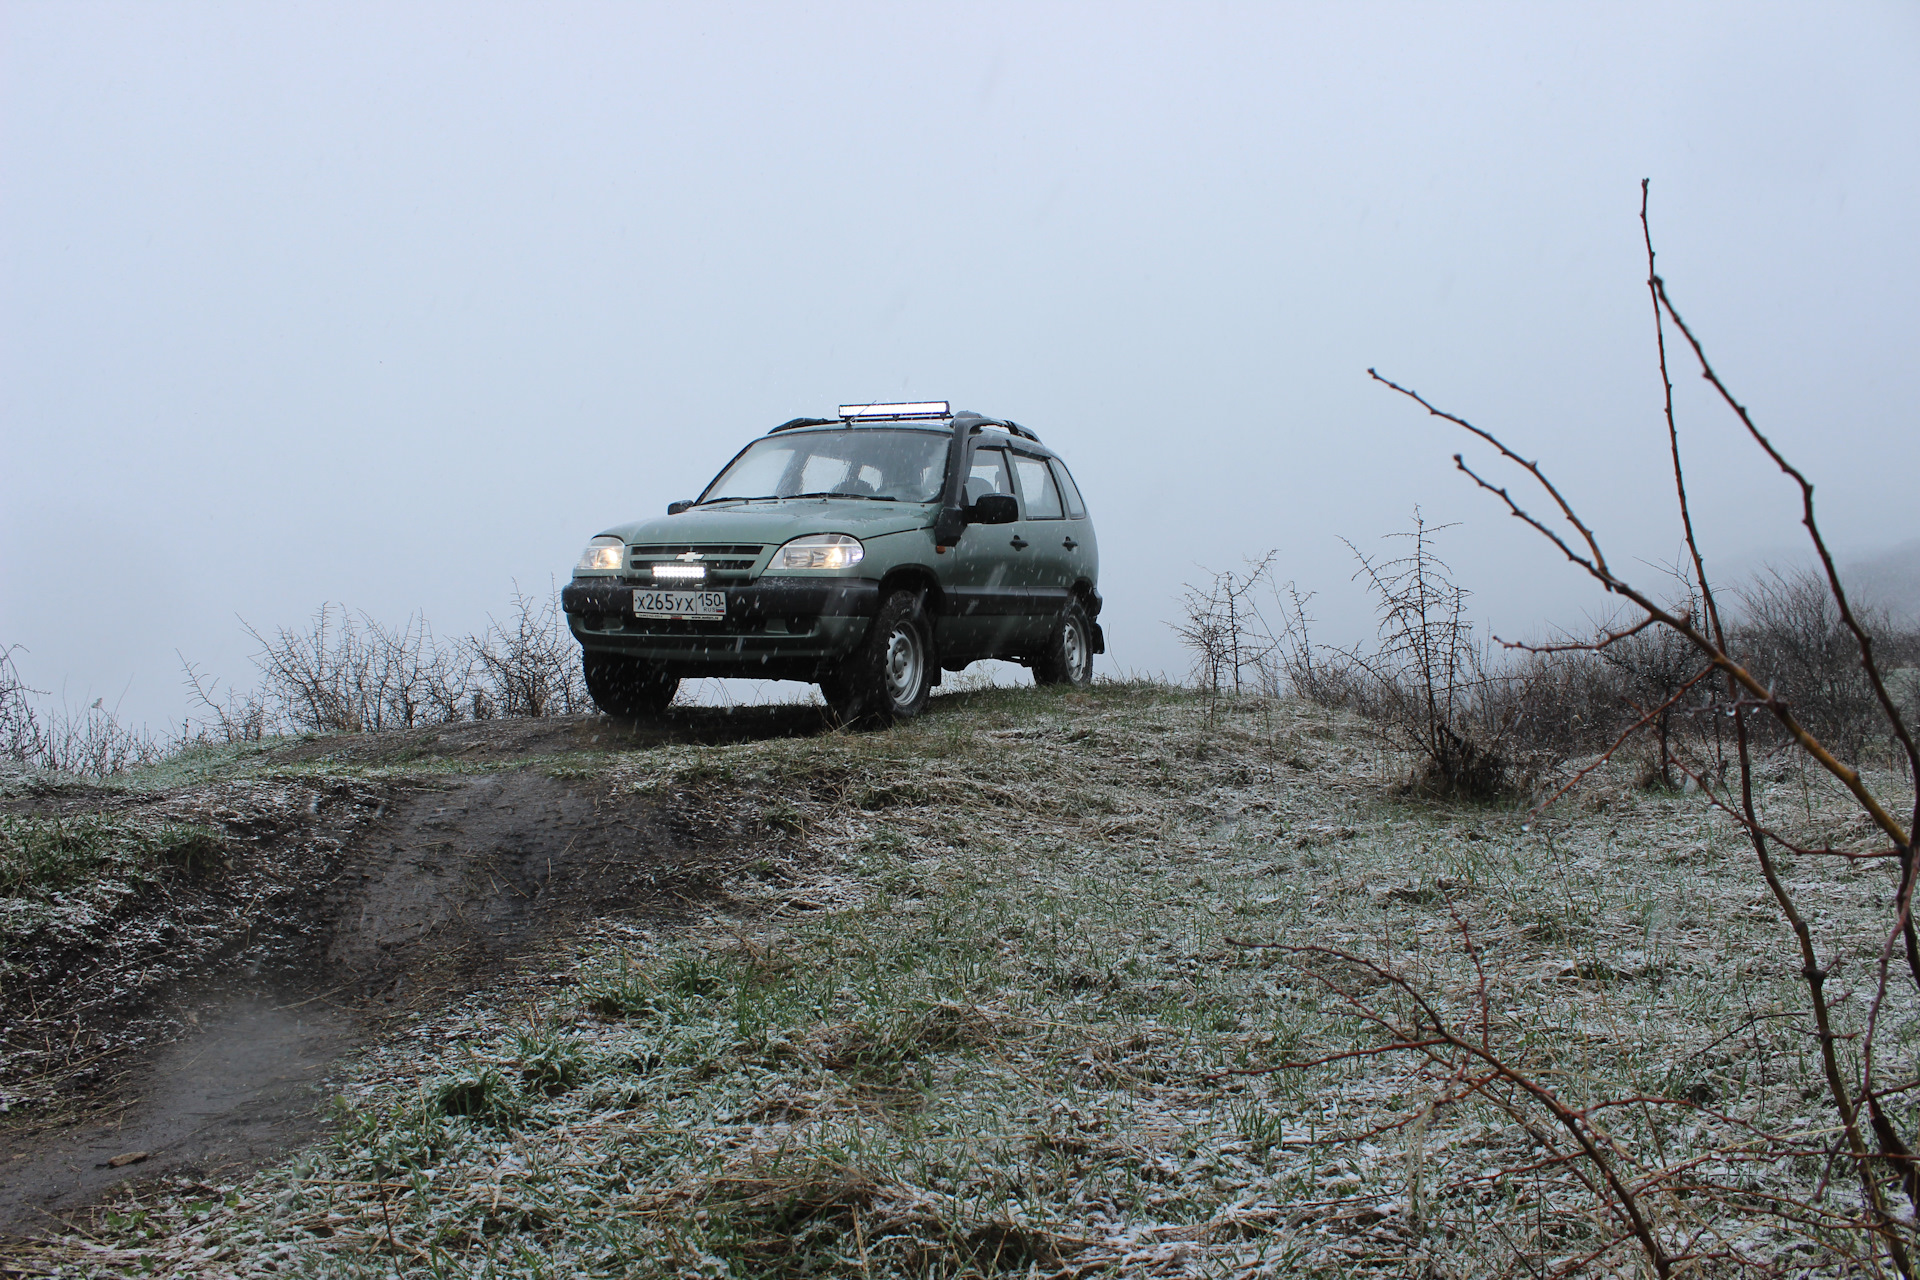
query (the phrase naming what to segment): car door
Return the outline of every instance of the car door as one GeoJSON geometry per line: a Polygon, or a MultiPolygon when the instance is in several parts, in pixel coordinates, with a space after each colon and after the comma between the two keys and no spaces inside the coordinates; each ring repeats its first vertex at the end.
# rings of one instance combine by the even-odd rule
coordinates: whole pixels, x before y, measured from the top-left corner
{"type": "Polygon", "coordinates": [[[1050,463],[1065,506],[1067,519],[1061,548],[1067,553],[1067,578],[1069,586],[1077,582],[1098,585],[1098,553],[1096,536],[1082,496],[1073,478],[1061,460],[1055,456],[1050,463]]]}
{"type": "Polygon", "coordinates": [[[1022,561],[1027,619],[1022,631],[1029,645],[1045,644],[1064,611],[1074,577],[1070,530],[1064,503],[1045,458],[1016,450],[1012,459],[1023,515],[1017,540],[1027,545],[1015,549],[1016,562],[1022,561]]]}
{"type": "MultiPolygon", "coordinates": [[[[1028,541],[1020,536],[1020,523],[997,525],[969,524],[938,565],[948,604],[935,627],[942,661],[951,665],[1012,653],[1023,640],[1026,621],[1022,576],[1025,567],[1012,543],[1028,541]]],[[[1012,469],[1004,447],[976,446],[969,455],[965,494],[968,505],[985,493],[1014,495],[1012,469]]]]}

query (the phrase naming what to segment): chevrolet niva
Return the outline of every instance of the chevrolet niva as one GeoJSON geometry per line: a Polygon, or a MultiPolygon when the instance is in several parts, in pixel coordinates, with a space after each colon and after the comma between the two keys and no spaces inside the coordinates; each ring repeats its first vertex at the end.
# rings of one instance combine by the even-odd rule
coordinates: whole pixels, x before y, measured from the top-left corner
{"type": "Polygon", "coordinates": [[[616,526],[591,540],[562,593],[562,607],[581,646],[587,688],[602,711],[624,717],[658,713],[671,701],[682,678],[703,676],[789,679],[818,683],[830,708],[845,722],[888,723],[920,714],[943,671],[959,671],[978,659],[1004,659],[1027,665],[1042,684],[1080,684],[1090,680],[1093,655],[1104,651],[1095,535],[1082,496],[1063,462],[1026,427],[931,402],[842,406],[835,419],[798,418],[774,428],[742,449],[696,500],[672,502],[666,517],[616,526]]]}

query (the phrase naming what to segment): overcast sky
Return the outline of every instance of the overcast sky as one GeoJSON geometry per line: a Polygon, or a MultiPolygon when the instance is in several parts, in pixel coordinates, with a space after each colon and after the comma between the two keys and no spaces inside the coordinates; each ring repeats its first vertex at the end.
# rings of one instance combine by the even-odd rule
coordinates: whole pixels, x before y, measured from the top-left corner
{"type": "MultiPolygon", "coordinates": [[[[935,398],[1029,424],[1075,468],[1100,531],[1110,671],[1184,670],[1168,621],[1183,581],[1273,547],[1281,575],[1312,591],[1329,640],[1368,628],[1343,536],[1367,546],[1424,505],[1492,628],[1513,635],[1601,607],[1601,599],[1451,470],[1461,439],[1365,377],[1370,364],[1494,430],[1562,478],[1623,563],[1676,553],[1637,206],[1648,176],[1662,274],[1757,420],[1813,475],[1834,541],[1862,555],[1920,534],[1912,363],[1920,344],[1920,8],[1911,4],[1123,5],[23,4],[0,10],[0,635],[30,679],[81,706],[98,696],[158,728],[186,710],[175,651],[244,682],[250,645],[237,619],[271,630],[336,600],[394,621],[421,610],[445,633],[481,627],[512,591],[562,581],[588,535],[694,494],[741,443],[777,422],[851,400],[935,398]]],[[[1793,543],[1794,495],[1739,443],[1690,375],[1678,380],[1708,554],[1726,565],[1793,543]]]]}

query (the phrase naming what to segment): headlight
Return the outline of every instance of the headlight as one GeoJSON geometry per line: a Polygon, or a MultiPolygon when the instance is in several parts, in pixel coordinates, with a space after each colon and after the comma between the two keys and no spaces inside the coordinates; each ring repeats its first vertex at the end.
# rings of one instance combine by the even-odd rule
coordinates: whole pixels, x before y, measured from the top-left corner
{"type": "Polygon", "coordinates": [[[777,550],[768,566],[770,570],[844,569],[860,563],[864,556],[864,548],[858,539],[842,534],[817,534],[796,539],[787,543],[777,550]]]}
{"type": "Polygon", "coordinates": [[[621,569],[625,543],[619,537],[603,535],[593,538],[587,546],[575,567],[575,572],[601,570],[613,571],[621,569]]]}

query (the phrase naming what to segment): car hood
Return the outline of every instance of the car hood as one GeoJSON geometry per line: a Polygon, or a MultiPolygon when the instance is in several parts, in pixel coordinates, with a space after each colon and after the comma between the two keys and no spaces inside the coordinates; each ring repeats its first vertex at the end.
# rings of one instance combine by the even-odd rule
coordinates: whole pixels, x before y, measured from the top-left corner
{"type": "Polygon", "coordinates": [[[625,523],[603,531],[632,544],[685,544],[754,543],[776,545],[801,536],[818,533],[842,533],[865,539],[929,526],[936,509],[935,504],[898,504],[852,499],[814,498],[735,503],[693,508],[676,515],[625,523]]]}

